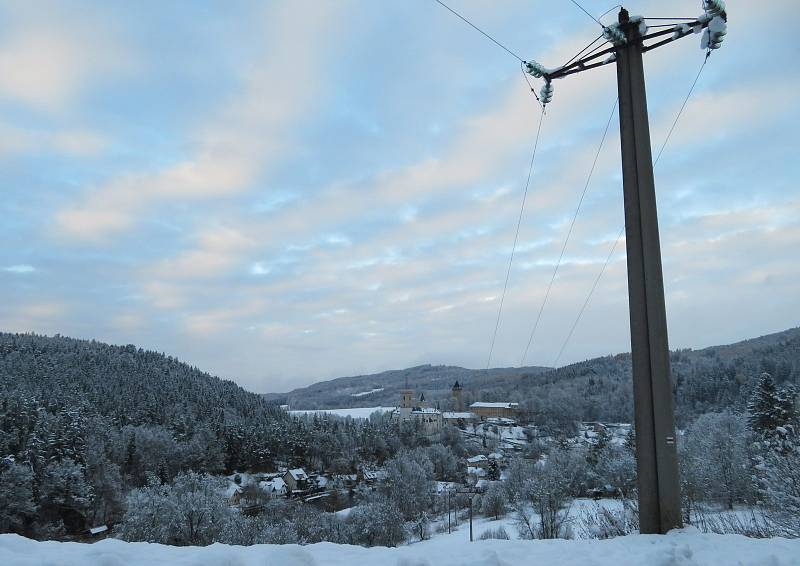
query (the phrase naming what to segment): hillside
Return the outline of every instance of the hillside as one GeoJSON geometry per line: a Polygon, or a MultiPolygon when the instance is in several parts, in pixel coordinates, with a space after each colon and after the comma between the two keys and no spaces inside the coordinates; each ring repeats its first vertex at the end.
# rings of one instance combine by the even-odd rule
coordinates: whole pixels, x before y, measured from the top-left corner
{"type": "Polygon", "coordinates": [[[502,384],[513,384],[550,370],[544,367],[498,368],[487,370],[476,370],[453,366],[422,365],[400,370],[392,370],[374,374],[342,377],[320,382],[282,394],[266,394],[265,398],[274,404],[289,404],[292,409],[342,408],[365,406],[395,406],[400,392],[406,385],[418,392],[424,392],[426,399],[434,404],[438,401],[445,406],[451,397],[451,388],[456,379],[463,386],[467,396],[502,384]]]}
{"type": "Polygon", "coordinates": [[[94,341],[80,340],[58,336],[50,337],[27,334],[0,333],[0,387],[9,398],[31,399],[51,409],[60,408],[80,409],[109,419],[119,426],[159,424],[171,429],[188,426],[210,426],[226,420],[247,420],[257,415],[271,414],[272,418],[282,418],[280,412],[269,409],[259,396],[243,389],[231,381],[222,380],[164,354],[143,350],[132,345],[114,346],[94,341]]]}
{"type": "MultiPolygon", "coordinates": [[[[464,400],[506,400],[520,402],[532,420],[552,426],[566,425],[576,419],[591,420],[630,421],[632,413],[632,392],[630,353],[596,358],[554,369],[537,367],[472,370],[450,366],[423,366],[371,375],[344,377],[318,383],[283,394],[272,394],[265,397],[274,403],[287,403],[294,409],[307,409],[386,405],[394,405],[405,382],[432,402],[440,401],[443,408],[449,407],[450,387],[456,379],[464,385],[464,400]]],[[[800,382],[800,327],[727,345],[712,346],[698,350],[684,349],[672,352],[671,357],[676,393],[676,411],[679,424],[685,424],[704,411],[743,410],[756,378],[764,371],[770,372],[779,384],[800,382]]]]}

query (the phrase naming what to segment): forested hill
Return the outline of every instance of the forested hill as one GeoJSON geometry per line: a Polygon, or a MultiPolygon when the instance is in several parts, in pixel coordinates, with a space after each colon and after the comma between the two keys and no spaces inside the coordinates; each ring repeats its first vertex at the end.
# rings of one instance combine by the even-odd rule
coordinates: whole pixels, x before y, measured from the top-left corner
{"type": "Polygon", "coordinates": [[[219,379],[164,354],[139,349],[134,346],[114,346],[98,342],[61,337],[0,333],[0,383],[5,396],[18,399],[29,398],[51,410],[58,408],[77,409],[106,417],[116,426],[157,424],[173,430],[205,426],[210,427],[265,418],[284,418],[282,412],[266,405],[260,396],[245,390],[232,382],[219,379]]]}
{"type": "MultiPolygon", "coordinates": [[[[543,424],[567,426],[576,420],[630,421],[632,413],[632,390],[630,353],[597,358],[559,368],[514,368],[486,370],[471,370],[448,366],[424,366],[372,375],[341,378],[316,384],[281,395],[268,395],[275,402],[287,402],[294,408],[326,408],[355,406],[394,405],[407,377],[411,386],[434,402],[441,401],[443,408],[449,407],[449,387],[457,378],[464,387],[463,398],[467,402],[474,400],[496,401],[503,400],[520,402],[530,418],[543,424]],[[352,395],[377,390],[366,395],[352,395]]],[[[684,349],[672,352],[671,357],[676,397],[676,411],[679,424],[685,425],[706,411],[743,410],[760,374],[765,371],[773,375],[777,383],[800,383],[800,327],[728,345],[710,347],[698,350],[684,349]]]]}
{"type": "Polygon", "coordinates": [[[274,404],[289,404],[292,409],[342,408],[372,406],[396,406],[401,390],[407,385],[418,393],[424,393],[427,401],[435,405],[437,400],[446,406],[451,398],[451,388],[456,380],[463,386],[467,401],[470,395],[501,384],[511,384],[552,369],[544,367],[494,368],[487,370],[476,370],[444,365],[423,365],[400,370],[391,370],[375,374],[342,377],[320,382],[282,394],[267,393],[264,397],[274,404]]]}

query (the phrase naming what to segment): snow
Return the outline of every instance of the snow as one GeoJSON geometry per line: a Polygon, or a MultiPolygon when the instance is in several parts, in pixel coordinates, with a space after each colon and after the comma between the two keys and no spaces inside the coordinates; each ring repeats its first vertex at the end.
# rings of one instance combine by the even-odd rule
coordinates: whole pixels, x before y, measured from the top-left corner
{"type": "Polygon", "coordinates": [[[505,402],[475,402],[469,407],[474,408],[495,408],[514,409],[519,407],[519,403],[505,402]]]}
{"type": "Polygon", "coordinates": [[[296,469],[290,469],[288,472],[294,480],[299,481],[309,479],[306,473],[301,467],[296,469]]]}
{"type": "Polygon", "coordinates": [[[145,543],[127,543],[111,538],[93,544],[38,542],[15,535],[0,535],[0,563],[18,566],[43,566],[47,565],[74,566],[98,565],[109,566],[214,566],[219,565],[252,566],[268,564],[287,566],[349,566],[353,564],[399,566],[486,566],[536,564],[557,564],[567,566],[668,565],[704,566],[735,565],[748,566],[755,565],[788,566],[800,564],[800,539],[751,539],[738,535],[721,535],[705,534],[690,528],[672,532],[666,535],[632,535],[605,540],[550,540],[544,541],[490,540],[468,543],[468,530],[463,523],[457,532],[422,542],[396,548],[375,547],[371,548],[323,543],[304,546],[292,545],[262,545],[240,547],[217,544],[206,547],[174,547],[145,543]]]}
{"type": "Polygon", "coordinates": [[[319,414],[329,414],[342,417],[350,417],[356,419],[366,419],[376,412],[390,412],[394,410],[394,407],[385,407],[380,406],[376,407],[345,408],[337,409],[302,410],[291,410],[290,414],[299,416],[319,414]]]}
{"type": "Polygon", "coordinates": [[[351,397],[360,397],[369,395],[375,393],[379,392],[384,391],[383,387],[379,388],[376,388],[369,391],[367,391],[356,393],[351,394],[351,397]]]}

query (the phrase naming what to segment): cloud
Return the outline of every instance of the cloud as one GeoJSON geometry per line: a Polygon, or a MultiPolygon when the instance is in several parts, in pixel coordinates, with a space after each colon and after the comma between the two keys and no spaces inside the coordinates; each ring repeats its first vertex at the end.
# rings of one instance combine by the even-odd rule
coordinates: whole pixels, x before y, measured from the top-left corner
{"type": "Polygon", "coordinates": [[[0,41],[0,97],[46,112],[62,112],[93,84],[129,72],[138,65],[131,53],[120,41],[117,26],[110,20],[98,21],[84,10],[75,11],[57,3],[17,3],[13,10],[5,11],[6,31],[0,41]]]}
{"type": "Polygon", "coordinates": [[[36,268],[31,265],[27,264],[16,264],[3,268],[4,271],[16,274],[27,274],[35,272],[36,268]]]}
{"type": "Polygon", "coordinates": [[[162,201],[197,201],[234,196],[252,188],[253,183],[279,162],[294,143],[292,132],[299,122],[306,120],[318,99],[314,94],[320,85],[321,53],[329,51],[329,43],[335,39],[339,30],[337,24],[344,19],[345,5],[341,3],[318,3],[309,1],[276,4],[259,16],[262,22],[260,51],[240,69],[240,91],[224,99],[208,120],[199,126],[189,140],[190,156],[153,171],[129,173],[87,191],[82,199],[68,206],[56,215],[56,224],[61,235],[86,242],[101,242],[119,232],[129,229],[156,203],[162,201]]]}

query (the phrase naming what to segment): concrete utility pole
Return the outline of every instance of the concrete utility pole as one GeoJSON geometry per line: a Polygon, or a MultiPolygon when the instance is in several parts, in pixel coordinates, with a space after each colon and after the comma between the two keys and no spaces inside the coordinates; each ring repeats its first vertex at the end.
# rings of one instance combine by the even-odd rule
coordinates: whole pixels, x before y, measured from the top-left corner
{"type": "Polygon", "coordinates": [[[526,62],[527,71],[535,77],[546,79],[540,98],[544,105],[553,99],[552,80],[615,62],[617,69],[627,256],[636,439],[640,529],[641,533],[663,533],[682,526],[680,488],[674,420],[673,401],[658,224],[643,65],[643,53],[693,33],[705,33],[701,46],[709,51],[719,47],[726,32],[727,17],[723,0],[704,0],[705,14],[693,21],[648,34],[643,18],[631,18],[623,7],[619,13],[618,24],[603,27],[605,38],[613,43],[614,47],[578,59],[557,69],[548,69],[535,62],[526,62]],[[664,36],[668,37],[645,46],[645,40],[664,36]]]}
{"type": "Polygon", "coordinates": [[[635,418],[640,527],[641,533],[662,533],[681,526],[681,502],[674,420],[672,387],[656,201],[644,77],[641,36],[638,23],[631,24],[624,8],[619,15],[620,28],[626,35],[628,42],[617,50],[617,69],[627,256],[629,301],[635,418]]]}

